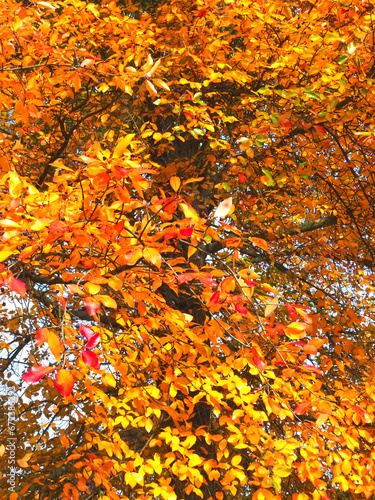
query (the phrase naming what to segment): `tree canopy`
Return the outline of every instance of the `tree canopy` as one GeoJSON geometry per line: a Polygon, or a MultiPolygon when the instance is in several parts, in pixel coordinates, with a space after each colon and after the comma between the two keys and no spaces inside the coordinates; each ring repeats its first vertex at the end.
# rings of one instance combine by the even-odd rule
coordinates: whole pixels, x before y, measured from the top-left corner
{"type": "Polygon", "coordinates": [[[375,13],[370,0],[156,0],[50,0],[3,0],[0,4],[0,326],[2,402],[0,461],[2,491],[7,499],[117,500],[368,499],[375,495],[374,281],[375,229],[375,13]]]}

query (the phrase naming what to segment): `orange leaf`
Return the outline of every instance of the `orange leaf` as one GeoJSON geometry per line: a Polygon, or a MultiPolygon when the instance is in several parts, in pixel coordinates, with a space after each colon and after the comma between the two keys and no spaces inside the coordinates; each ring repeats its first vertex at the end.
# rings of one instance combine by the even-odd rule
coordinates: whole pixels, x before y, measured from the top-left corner
{"type": "Polygon", "coordinates": [[[254,237],[250,237],[249,240],[250,241],[258,247],[262,249],[268,253],[271,253],[268,248],[268,244],[267,244],[266,240],[259,238],[254,237]]]}
{"type": "Polygon", "coordinates": [[[55,379],[54,385],[57,390],[65,397],[67,397],[71,394],[74,384],[74,379],[70,371],[65,369],[62,369],[57,372],[55,379]]]}
{"type": "Polygon", "coordinates": [[[172,178],[171,176],[170,182],[172,189],[176,192],[178,191],[181,185],[181,181],[179,177],[175,176],[173,176],[172,178]]]}
{"type": "Polygon", "coordinates": [[[113,158],[117,158],[121,157],[135,136],[135,134],[128,134],[118,142],[116,146],[113,154],[113,158]]]}
{"type": "Polygon", "coordinates": [[[126,254],[124,257],[125,264],[130,265],[135,265],[138,261],[138,260],[142,258],[143,254],[143,252],[141,248],[137,248],[137,249],[131,252],[126,254]]]}
{"type": "Polygon", "coordinates": [[[47,340],[48,345],[51,351],[57,362],[60,362],[61,358],[62,346],[61,342],[57,335],[52,331],[48,330],[46,334],[47,340]]]}
{"type": "Polygon", "coordinates": [[[84,296],[85,294],[78,285],[74,284],[68,284],[67,287],[69,291],[72,295],[77,294],[81,296],[84,296]]]}
{"type": "Polygon", "coordinates": [[[305,414],[307,410],[312,404],[312,402],[311,401],[307,401],[298,405],[293,411],[294,414],[297,415],[301,415],[305,414]]]}

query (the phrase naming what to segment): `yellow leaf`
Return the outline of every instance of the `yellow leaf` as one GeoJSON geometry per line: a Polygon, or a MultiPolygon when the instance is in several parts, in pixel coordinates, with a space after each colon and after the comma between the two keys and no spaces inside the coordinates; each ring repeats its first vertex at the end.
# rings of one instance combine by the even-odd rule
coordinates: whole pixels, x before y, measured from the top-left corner
{"type": "Polygon", "coordinates": [[[181,185],[181,181],[179,177],[175,176],[173,176],[172,178],[171,176],[170,182],[172,189],[176,192],[178,191],[181,185]]]}
{"type": "Polygon", "coordinates": [[[102,383],[113,388],[116,387],[116,381],[114,377],[111,373],[105,373],[102,377],[102,383]]]}
{"type": "Polygon", "coordinates": [[[0,221],[0,226],[7,227],[21,227],[18,223],[10,219],[3,219],[1,220],[0,221]]]}
{"type": "Polygon", "coordinates": [[[277,290],[275,288],[268,284],[262,284],[261,286],[266,292],[270,292],[276,294],[278,294],[277,290]]]}
{"type": "Polygon", "coordinates": [[[9,256],[14,255],[14,252],[6,250],[2,250],[4,251],[0,251],[0,262],[2,262],[8,258],[9,256]]]}
{"type": "Polygon", "coordinates": [[[238,273],[241,278],[251,280],[260,278],[260,275],[253,271],[249,269],[244,269],[240,271],[238,273]]]}
{"type": "Polygon", "coordinates": [[[57,362],[60,362],[61,358],[61,354],[62,348],[61,342],[57,335],[52,331],[48,329],[47,336],[47,341],[52,354],[53,354],[57,362]]]}
{"type": "Polygon", "coordinates": [[[291,474],[292,470],[291,468],[285,465],[277,465],[273,467],[273,472],[276,476],[283,477],[287,477],[291,474]]]}
{"type": "Polygon", "coordinates": [[[109,277],[108,284],[113,290],[118,291],[122,289],[123,282],[122,281],[122,280],[115,276],[114,276],[110,278],[109,277]]]}
{"type": "Polygon", "coordinates": [[[165,90],[170,91],[170,89],[168,85],[162,80],[157,78],[158,79],[153,79],[153,83],[157,85],[159,87],[164,89],[165,90]]]}
{"type": "Polygon", "coordinates": [[[116,146],[113,154],[113,158],[117,158],[121,157],[131,142],[135,135],[136,134],[128,134],[118,142],[116,146]]]}
{"type": "Polygon", "coordinates": [[[294,339],[300,339],[306,336],[306,332],[305,331],[306,325],[303,323],[297,322],[293,322],[285,328],[285,333],[289,338],[294,339]]]}
{"type": "Polygon", "coordinates": [[[43,1],[39,1],[35,3],[38,5],[43,6],[52,10],[56,10],[56,9],[51,3],[43,1]]]}
{"type": "Polygon", "coordinates": [[[160,269],[162,260],[161,261],[161,256],[157,249],[146,247],[143,251],[143,255],[144,259],[154,265],[160,269]]]}
{"type": "Polygon", "coordinates": [[[91,283],[85,283],[84,287],[83,287],[90,295],[94,295],[98,293],[100,293],[99,292],[101,288],[99,285],[91,283]]]}
{"type": "Polygon", "coordinates": [[[189,246],[188,253],[188,259],[190,259],[193,254],[197,251],[197,248],[193,247],[194,246],[189,246]]]}
{"type": "Polygon", "coordinates": [[[181,203],[180,206],[183,211],[186,218],[190,218],[197,222],[199,221],[199,217],[197,213],[194,208],[191,207],[184,203],[181,203]]]}
{"type": "Polygon", "coordinates": [[[4,455],[5,451],[5,447],[2,443],[0,446],[0,457],[4,455]]]}
{"type": "Polygon", "coordinates": [[[35,231],[40,231],[40,230],[45,228],[46,226],[52,222],[52,219],[48,219],[44,218],[45,219],[40,219],[36,221],[30,226],[30,230],[35,231]]]}
{"type": "Polygon", "coordinates": [[[107,307],[114,309],[117,309],[117,304],[115,300],[107,295],[99,295],[97,297],[104,306],[107,307]]]}

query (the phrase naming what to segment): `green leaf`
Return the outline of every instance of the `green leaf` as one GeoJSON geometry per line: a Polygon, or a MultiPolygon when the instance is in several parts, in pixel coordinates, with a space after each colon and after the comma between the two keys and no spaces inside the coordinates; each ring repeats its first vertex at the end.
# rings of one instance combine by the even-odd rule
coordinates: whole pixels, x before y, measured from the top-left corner
{"type": "Polygon", "coordinates": [[[354,53],[356,49],[356,44],[355,46],[354,42],[351,42],[348,46],[348,52],[349,54],[353,54],[354,53]]]}
{"type": "Polygon", "coordinates": [[[263,170],[262,168],[263,173],[272,181],[273,181],[273,178],[271,174],[268,170],[264,168],[263,170]]]}
{"type": "Polygon", "coordinates": [[[349,56],[348,55],[344,55],[340,57],[337,62],[338,62],[339,66],[340,65],[344,63],[348,60],[349,56]]]}
{"type": "Polygon", "coordinates": [[[321,40],[322,38],[321,36],[317,34],[314,34],[310,36],[310,40],[315,41],[321,40]]]}
{"type": "Polygon", "coordinates": [[[320,98],[318,94],[311,92],[305,92],[305,96],[306,95],[311,98],[319,100],[320,98]]]}
{"type": "Polygon", "coordinates": [[[279,115],[273,114],[270,117],[270,118],[274,124],[278,124],[279,122],[279,115]]]}

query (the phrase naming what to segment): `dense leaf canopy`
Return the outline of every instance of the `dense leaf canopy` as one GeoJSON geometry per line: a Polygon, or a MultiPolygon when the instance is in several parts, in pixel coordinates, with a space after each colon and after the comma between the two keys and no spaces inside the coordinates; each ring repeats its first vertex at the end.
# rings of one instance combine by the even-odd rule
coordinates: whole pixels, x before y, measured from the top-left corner
{"type": "Polygon", "coordinates": [[[0,5],[0,281],[0,339],[3,417],[0,452],[1,488],[7,499],[174,500],[369,499],[375,495],[374,285],[375,227],[375,14],[372,1],[194,0],[101,0],[2,1],[0,5]]]}

